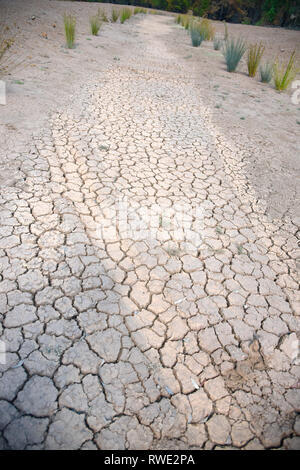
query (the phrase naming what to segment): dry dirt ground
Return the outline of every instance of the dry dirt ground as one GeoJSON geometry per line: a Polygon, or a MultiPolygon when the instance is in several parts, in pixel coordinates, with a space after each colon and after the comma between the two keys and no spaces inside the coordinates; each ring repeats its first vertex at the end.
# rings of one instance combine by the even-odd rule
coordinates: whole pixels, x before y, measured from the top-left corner
{"type": "MultiPolygon", "coordinates": [[[[245,76],[245,63],[237,74],[227,74],[221,55],[209,42],[194,50],[185,31],[169,15],[140,15],[123,24],[106,24],[97,38],[88,34],[88,17],[99,5],[49,1],[0,1],[0,8],[5,9],[8,22],[18,24],[16,52],[27,62],[5,77],[8,87],[7,106],[1,106],[0,283],[0,340],[6,344],[6,362],[0,365],[0,449],[261,449],[265,448],[300,449],[299,276],[299,187],[299,107],[291,102],[291,93],[282,94],[245,76]],[[62,14],[67,9],[78,17],[78,36],[74,50],[64,48],[62,14]]],[[[231,25],[228,33],[268,42],[270,58],[277,54],[286,58],[299,43],[299,32],[231,25]]]]}

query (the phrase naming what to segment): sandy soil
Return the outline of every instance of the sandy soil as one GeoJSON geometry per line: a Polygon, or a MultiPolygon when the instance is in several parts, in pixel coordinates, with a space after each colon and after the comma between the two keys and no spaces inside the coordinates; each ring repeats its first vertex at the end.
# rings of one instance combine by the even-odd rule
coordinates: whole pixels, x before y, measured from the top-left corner
{"type": "MultiPolygon", "coordinates": [[[[26,58],[27,65],[4,77],[8,84],[8,103],[0,108],[1,167],[0,218],[0,336],[7,346],[6,362],[0,365],[0,448],[21,449],[132,449],[169,448],[300,449],[299,405],[299,317],[300,311],[298,259],[299,255],[299,105],[292,104],[290,93],[283,94],[246,76],[244,62],[237,74],[227,74],[221,54],[208,43],[192,49],[187,33],[174,23],[172,15],[139,15],[124,24],[105,24],[97,38],[88,34],[88,18],[100,5],[42,0],[14,1],[0,0],[0,8],[6,7],[8,21],[18,24],[16,55],[26,58]],[[137,240],[135,227],[129,235],[120,222],[114,232],[115,206],[125,196],[133,222],[138,215],[146,226],[137,240]],[[190,226],[182,239],[172,229],[168,214],[181,204],[192,211],[202,208],[201,216],[193,213],[190,226]],[[64,45],[62,14],[69,10],[79,18],[76,47],[69,52],[64,45]],[[157,206],[162,210],[154,232],[145,212],[157,206]]],[[[229,24],[229,33],[269,43],[268,54],[287,58],[291,50],[299,45],[299,32],[229,24]]],[[[224,25],[215,24],[221,34],[224,25]]]]}

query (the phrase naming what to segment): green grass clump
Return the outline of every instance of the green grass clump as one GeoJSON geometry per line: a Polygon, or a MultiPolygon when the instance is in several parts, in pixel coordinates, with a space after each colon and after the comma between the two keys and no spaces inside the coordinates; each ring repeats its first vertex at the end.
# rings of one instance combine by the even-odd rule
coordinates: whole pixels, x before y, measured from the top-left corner
{"type": "Polygon", "coordinates": [[[250,77],[255,77],[258,67],[264,52],[265,48],[261,42],[260,44],[258,44],[250,45],[248,52],[247,64],[248,68],[248,73],[250,77]]]}
{"type": "Polygon", "coordinates": [[[101,25],[102,24],[100,19],[98,15],[90,17],[90,23],[91,31],[92,35],[97,36],[100,29],[101,25]]]}
{"type": "Polygon", "coordinates": [[[175,23],[177,24],[181,24],[181,15],[180,14],[176,16],[178,17],[175,18],[175,23]]]}
{"type": "Polygon", "coordinates": [[[214,40],[213,44],[214,48],[214,50],[220,50],[222,47],[223,42],[222,39],[218,38],[215,37],[214,40]]]}
{"type": "Polygon", "coordinates": [[[120,20],[121,24],[122,24],[132,16],[132,10],[129,8],[123,8],[121,11],[120,20]]]}
{"type": "Polygon", "coordinates": [[[74,46],[75,37],[76,23],[76,19],[73,15],[64,14],[64,27],[65,31],[66,43],[68,48],[73,48],[74,46]]]}
{"type": "Polygon", "coordinates": [[[283,91],[287,89],[296,76],[299,71],[296,67],[295,63],[295,59],[296,51],[293,51],[290,57],[289,61],[287,65],[281,64],[277,61],[274,66],[274,76],[275,88],[279,91],[283,91]]]}
{"type": "Polygon", "coordinates": [[[116,21],[117,23],[118,17],[119,19],[120,14],[119,10],[118,10],[114,8],[113,7],[112,12],[111,21],[115,23],[116,21]]]}
{"type": "Polygon", "coordinates": [[[261,82],[266,83],[270,83],[273,77],[274,67],[273,63],[267,62],[260,67],[260,76],[261,82]]]}
{"type": "Polygon", "coordinates": [[[236,71],[238,65],[246,51],[246,45],[245,41],[241,38],[237,38],[239,39],[230,39],[225,42],[225,47],[224,45],[223,52],[228,72],[232,72],[236,71]]]}
{"type": "Polygon", "coordinates": [[[109,22],[109,20],[106,13],[104,9],[100,8],[98,8],[98,14],[97,14],[101,22],[109,22]]]}
{"type": "Polygon", "coordinates": [[[147,9],[139,7],[135,7],[133,13],[134,15],[139,14],[147,14],[147,9]]]}
{"type": "Polygon", "coordinates": [[[199,25],[195,24],[195,23],[190,26],[190,35],[193,48],[194,47],[199,47],[203,41],[204,39],[204,37],[199,26],[199,25]]]}

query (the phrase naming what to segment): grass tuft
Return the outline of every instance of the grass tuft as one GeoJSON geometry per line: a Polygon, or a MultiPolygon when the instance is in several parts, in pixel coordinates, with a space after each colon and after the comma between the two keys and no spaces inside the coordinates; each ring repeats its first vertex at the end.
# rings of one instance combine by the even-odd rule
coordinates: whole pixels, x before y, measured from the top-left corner
{"type": "Polygon", "coordinates": [[[101,22],[109,22],[109,20],[105,11],[103,8],[98,8],[98,12],[97,16],[98,16],[101,22]]]}
{"type": "Polygon", "coordinates": [[[230,39],[225,42],[225,47],[224,45],[223,52],[228,72],[232,72],[236,71],[238,65],[246,51],[246,45],[245,41],[241,38],[237,38],[239,39],[230,39]]]}
{"type": "Polygon", "coordinates": [[[261,42],[260,44],[256,44],[250,45],[248,52],[247,64],[248,68],[248,73],[250,77],[255,77],[260,62],[264,52],[265,48],[261,42]]]}
{"type": "Polygon", "coordinates": [[[194,47],[199,47],[203,41],[204,39],[204,37],[201,31],[199,24],[198,25],[194,23],[190,25],[190,35],[193,48],[194,47]]]}
{"type": "Polygon", "coordinates": [[[113,7],[112,12],[111,21],[115,23],[116,21],[117,23],[118,17],[119,19],[120,14],[119,10],[118,10],[114,8],[113,7]]]}
{"type": "Polygon", "coordinates": [[[121,24],[124,24],[125,21],[129,19],[132,15],[132,10],[129,8],[123,8],[121,11],[120,20],[121,24]]]}
{"type": "Polygon", "coordinates": [[[295,63],[295,59],[296,51],[293,51],[290,57],[289,61],[287,65],[281,64],[277,61],[274,66],[274,76],[275,88],[279,91],[283,91],[287,89],[296,76],[299,71],[296,67],[295,63]]]}
{"type": "Polygon", "coordinates": [[[214,50],[220,50],[222,48],[223,40],[219,38],[216,38],[215,36],[213,44],[214,48],[214,50]]]}
{"type": "Polygon", "coordinates": [[[67,47],[71,49],[72,48],[74,47],[75,36],[76,24],[76,18],[73,16],[65,13],[64,16],[64,25],[66,41],[67,47]]]}
{"type": "Polygon", "coordinates": [[[215,35],[215,30],[210,20],[206,18],[205,18],[201,21],[200,26],[200,31],[205,41],[209,41],[214,39],[215,35]]]}
{"type": "Polygon", "coordinates": [[[100,19],[98,15],[90,17],[90,23],[91,31],[92,35],[97,36],[100,29],[101,25],[102,24],[100,19]]]}
{"type": "Polygon", "coordinates": [[[272,63],[268,62],[267,62],[260,67],[260,76],[261,82],[266,83],[270,83],[273,77],[274,70],[274,66],[272,63]]]}

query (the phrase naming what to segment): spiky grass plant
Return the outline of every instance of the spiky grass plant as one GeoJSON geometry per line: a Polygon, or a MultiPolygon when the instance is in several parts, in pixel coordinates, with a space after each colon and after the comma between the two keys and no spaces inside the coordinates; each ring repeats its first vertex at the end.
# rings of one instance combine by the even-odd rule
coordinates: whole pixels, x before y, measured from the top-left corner
{"type": "Polygon", "coordinates": [[[176,16],[178,17],[175,18],[175,23],[177,24],[181,24],[181,15],[180,14],[176,16]]]}
{"type": "Polygon", "coordinates": [[[74,47],[75,36],[76,24],[76,19],[74,16],[65,13],[64,16],[64,25],[66,41],[67,47],[70,49],[74,47]]]}
{"type": "Polygon", "coordinates": [[[91,16],[90,19],[90,23],[91,31],[92,35],[97,36],[102,24],[100,19],[98,15],[94,16],[91,16]]]}
{"type": "Polygon", "coordinates": [[[115,23],[116,21],[117,23],[118,17],[119,19],[120,14],[119,10],[118,10],[114,8],[113,7],[112,12],[111,21],[115,23]]]}
{"type": "Polygon", "coordinates": [[[0,78],[7,68],[8,68],[9,64],[7,60],[6,61],[4,56],[6,56],[8,50],[10,49],[14,42],[14,39],[8,37],[9,28],[6,26],[2,28],[0,28],[0,78]]]}
{"type": "Polygon", "coordinates": [[[275,88],[279,91],[283,91],[287,89],[291,83],[295,78],[299,71],[300,70],[296,67],[295,60],[296,51],[294,50],[291,55],[289,61],[287,65],[278,63],[278,59],[274,65],[274,76],[275,88]]]}
{"type": "Polygon", "coordinates": [[[190,27],[190,18],[187,14],[184,19],[184,23],[183,25],[184,29],[188,31],[190,27]]]}
{"type": "Polygon", "coordinates": [[[194,47],[199,47],[203,41],[204,39],[204,37],[199,26],[199,24],[193,23],[190,27],[190,35],[193,48],[194,47]]]}
{"type": "Polygon", "coordinates": [[[200,31],[205,41],[213,40],[215,36],[215,30],[213,26],[211,21],[206,18],[205,18],[201,21],[200,26],[200,31]]]}
{"type": "Polygon", "coordinates": [[[147,10],[144,8],[139,7],[135,7],[133,13],[134,15],[139,14],[147,14],[147,10]]]}
{"type": "Polygon", "coordinates": [[[256,73],[264,52],[265,48],[262,43],[258,44],[251,44],[248,50],[247,65],[248,69],[248,73],[250,77],[255,77],[256,73]]]}
{"type": "Polygon", "coordinates": [[[222,47],[223,42],[222,39],[218,38],[215,37],[214,40],[213,44],[214,48],[214,50],[220,50],[222,47]]]}
{"type": "Polygon", "coordinates": [[[274,68],[274,64],[267,62],[260,67],[260,76],[261,82],[266,83],[270,83],[273,77],[274,68]]]}
{"type": "Polygon", "coordinates": [[[97,14],[101,22],[109,22],[109,20],[107,16],[106,11],[102,8],[98,8],[98,12],[97,14]]]}
{"type": "Polygon", "coordinates": [[[236,71],[238,65],[246,51],[246,42],[241,38],[236,39],[228,39],[225,43],[223,50],[223,53],[227,67],[228,72],[232,72],[236,71]]]}
{"type": "Polygon", "coordinates": [[[131,15],[132,17],[132,12],[130,8],[123,8],[121,11],[120,20],[121,24],[124,24],[125,21],[129,19],[130,19],[131,15]]]}

